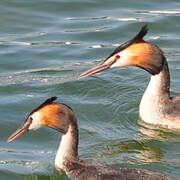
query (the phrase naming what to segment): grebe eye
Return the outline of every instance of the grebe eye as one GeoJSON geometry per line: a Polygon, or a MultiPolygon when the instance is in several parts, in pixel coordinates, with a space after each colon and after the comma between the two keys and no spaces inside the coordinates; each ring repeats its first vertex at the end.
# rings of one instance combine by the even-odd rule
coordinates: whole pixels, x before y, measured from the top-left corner
{"type": "Polygon", "coordinates": [[[116,55],[115,58],[116,60],[120,59],[120,55],[116,55]]]}
{"type": "Polygon", "coordinates": [[[30,116],[29,118],[31,122],[33,120],[34,119],[30,116]]]}

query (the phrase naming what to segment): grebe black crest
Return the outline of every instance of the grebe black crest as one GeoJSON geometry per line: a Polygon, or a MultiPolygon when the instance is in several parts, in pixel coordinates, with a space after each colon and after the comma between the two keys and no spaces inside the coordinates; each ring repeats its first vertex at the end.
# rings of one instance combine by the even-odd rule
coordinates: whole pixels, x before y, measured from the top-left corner
{"type": "Polygon", "coordinates": [[[78,126],[75,113],[70,107],[66,105],[61,103],[57,103],[53,102],[56,98],[50,98],[33,111],[27,118],[24,124],[8,138],[8,142],[10,142],[21,136],[26,132],[30,130],[35,130],[42,127],[47,126],[56,130],[63,133],[59,148],[57,152],[55,162],[55,166],[58,170],[62,170],[73,177],[74,179],[79,180],[121,180],[119,179],[126,180],[172,180],[171,178],[157,172],[154,172],[143,169],[129,168],[121,168],[117,169],[103,166],[81,160],[78,155],[78,147],[79,139],[78,130],[78,126]]]}
{"type": "Polygon", "coordinates": [[[144,94],[140,103],[139,113],[140,117],[144,122],[158,126],[168,129],[178,131],[180,130],[180,96],[174,97],[170,97],[170,75],[167,61],[162,51],[158,46],[148,42],[142,38],[147,34],[148,29],[146,24],[141,29],[137,35],[130,40],[117,47],[114,52],[109,55],[102,63],[86,71],[79,76],[82,77],[87,77],[110,68],[117,67],[134,66],[139,67],[145,70],[150,73],[151,79],[147,88],[144,94]]]}

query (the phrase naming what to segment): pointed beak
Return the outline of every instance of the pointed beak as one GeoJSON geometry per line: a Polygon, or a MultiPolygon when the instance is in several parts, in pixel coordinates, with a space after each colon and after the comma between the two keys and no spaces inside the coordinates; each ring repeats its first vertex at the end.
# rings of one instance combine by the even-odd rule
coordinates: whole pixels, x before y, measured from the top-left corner
{"type": "Polygon", "coordinates": [[[28,119],[25,123],[12,134],[7,140],[7,142],[11,142],[18,138],[19,137],[20,137],[25,134],[28,130],[29,127],[31,123],[32,122],[28,119]]]}
{"type": "Polygon", "coordinates": [[[110,68],[111,65],[116,62],[116,59],[106,59],[104,62],[88,70],[81,74],[80,75],[79,77],[82,78],[90,76],[97,73],[105,70],[110,68]]]}

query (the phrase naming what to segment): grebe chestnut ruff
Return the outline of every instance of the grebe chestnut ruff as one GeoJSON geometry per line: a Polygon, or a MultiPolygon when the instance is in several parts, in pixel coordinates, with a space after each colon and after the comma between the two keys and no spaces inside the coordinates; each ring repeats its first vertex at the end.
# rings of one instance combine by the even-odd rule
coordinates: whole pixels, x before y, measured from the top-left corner
{"type": "Polygon", "coordinates": [[[167,61],[163,53],[159,47],[143,40],[143,38],[146,34],[148,30],[147,25],[143,26],[138,34],[130,40],[116,48],[114,52],[104,60],[104,62],[86,71],[79,76],[82,77],[86,77],[105,70],[109,68],[118,67],[130,66],[134,66],[139,67],[147,71],[151,74],[151,79],[147,88],[144,94],[140,103],[139,113],[142,120],[147,123],[166,128],[179,131],[180,129],[180,96],[176,97],[170,97],[170,75],[167,61]]]}
{"type": "Polygon", "coordinates": [[[88,162],[79,159],[78,154],[78,127],[75,113],[70,107],[66,105],[61,103],[57,103],[53,102],[57,97],[52,97],[48,99],[37,108],[30,113],[23,125],[10,136],[7,141],[10,142],[21,136],[25,133],[30,130],[35,130],[45,126],[55,129],[63,134],[60,144],[55,160],[55,165],[58,170],[62,170],[77,180],[120,180],[172,180],[172,179],[160,173],[150,171],[142,169],[130,168],[123,168],[115,169],[108,167],[101,166],[88,162]]]}

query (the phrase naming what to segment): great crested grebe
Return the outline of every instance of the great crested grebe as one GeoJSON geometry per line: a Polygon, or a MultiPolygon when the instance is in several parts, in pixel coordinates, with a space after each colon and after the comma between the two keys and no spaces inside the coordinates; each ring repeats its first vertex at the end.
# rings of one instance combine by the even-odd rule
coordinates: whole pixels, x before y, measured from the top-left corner
{"type": "Polygon", "coordinates": [[[55,166],[57,170],[62,170],[77,180],[118,180],[122,179],[123,180],[172,180],[172,179],[160,173],[150,171],[142,169],[128,168],[113,169],[113,168],[101,166],[88,162],[79,159],[78,154],[78,144],[79,140],[78,135],[78,127],[76,117],[74,111],[70,107],[66,105],[61,103],[57,103],[53,102],[57,97],[52,97],[48,99],[37,108],[31,112],[22,126],[18,129],[9,137],[7,141],[10,142],[21,136],[25,133],[30,130],[35,130],[45,126],[55,129],[63,134],[57,154],[55,160],[55,166]]]}
{"type": "Polygon", "coordinates": [[[151,79],[147,88],[141,100],[140,104],[139,113],[140,117],[144,122],[160,126],[164,128],[175,130],[180,130],[180,96],[174,97],[170,97],[170,75],[167,61],[163,53],[159,47],[151,43],[144,41],[143,38],[146,34],[148,30],[147,25],[144,25],[138,34],[130,40],[117,47],[113,53],[104,60],[104,62],[86,71],[79,76],[82,77],[86,77],[105,70],[109,68],[117,67],[134,66],[139,67],[147,71],[151,74],[151,79]]]}

